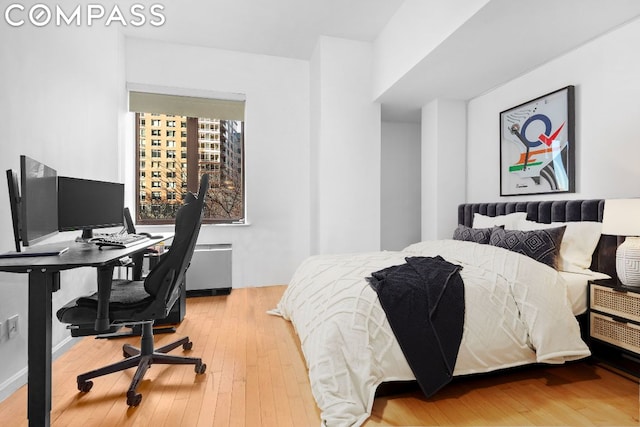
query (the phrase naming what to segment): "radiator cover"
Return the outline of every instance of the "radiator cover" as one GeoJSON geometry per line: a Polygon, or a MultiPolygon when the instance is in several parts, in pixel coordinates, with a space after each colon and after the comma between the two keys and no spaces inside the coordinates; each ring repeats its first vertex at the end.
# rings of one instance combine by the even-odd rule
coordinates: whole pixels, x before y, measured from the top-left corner
{"type": "Polygon", "coordinates": [[[187,296],[227,294],[231,291],[232,285],[232,244],[197,244],[189,267],[186,276],[186,286],[187,296]]]}

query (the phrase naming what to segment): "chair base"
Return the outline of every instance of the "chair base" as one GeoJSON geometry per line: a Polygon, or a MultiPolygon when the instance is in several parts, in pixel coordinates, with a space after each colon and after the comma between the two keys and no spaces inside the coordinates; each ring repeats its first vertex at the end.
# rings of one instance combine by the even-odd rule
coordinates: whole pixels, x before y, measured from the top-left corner
{"type": "MultiPolygon", "coordinates": [[[[140,336],[142,335],[142,330],[141,325],[137,324],[139,325],[123,326],[128,328],[130,331],[122,332],[118,332],[118,331],[96,335],[95,339],[113,339],[140,336]]],[[[167,326],[165,327],[153,327],[153,333],[154,335],[166,333],[176,333],[176,327],[172,326],[167,326]]]]}
{"type": "Polygon", "coordinates": [[[123,355],[125,359],[115,363],[77,376],[78,391],[89,392],[94,384],[90,379],[138,366],[127,392],[127,405],[136,407],[140,404],[142,397],[136,390],[149,367],[153,364],[192,364],[196,374],[203,374],[207,369],[201,358],[170,355],[166,353],[180,346],[189,351],[192,347],[192,342],[186,337],[156,349],[153,348],[153,322],[142,323],[141,347],[137,348],[128,344],[123,344],[123,355]]]}

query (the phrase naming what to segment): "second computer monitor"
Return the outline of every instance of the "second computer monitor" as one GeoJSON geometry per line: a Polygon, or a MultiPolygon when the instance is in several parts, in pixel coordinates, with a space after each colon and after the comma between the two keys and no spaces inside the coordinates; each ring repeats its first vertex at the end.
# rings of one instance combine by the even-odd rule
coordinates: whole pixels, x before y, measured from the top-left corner
{"type": "Polygon", "coordinates": [[[93,229],[120,226],[124,223],[123,215],[124,203],[124,184],[119,183],[58,176],[58,223],[60,231],[83,230],[82,239],[89,239],[93,234],[93,229]]]}

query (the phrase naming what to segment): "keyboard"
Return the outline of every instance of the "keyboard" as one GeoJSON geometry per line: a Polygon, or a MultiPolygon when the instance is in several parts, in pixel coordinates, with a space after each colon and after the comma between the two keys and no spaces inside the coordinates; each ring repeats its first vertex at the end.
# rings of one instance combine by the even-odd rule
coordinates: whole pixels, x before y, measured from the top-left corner
{"type": "Polygon", "coordinates": [[[126,248],[147,240],[149,240],[149,236],[138,234],[112,234],[114,235],[96,237],[91,239],[91,243],[98,245],[100,247],[107,246],[121,248],[126,248]]]}

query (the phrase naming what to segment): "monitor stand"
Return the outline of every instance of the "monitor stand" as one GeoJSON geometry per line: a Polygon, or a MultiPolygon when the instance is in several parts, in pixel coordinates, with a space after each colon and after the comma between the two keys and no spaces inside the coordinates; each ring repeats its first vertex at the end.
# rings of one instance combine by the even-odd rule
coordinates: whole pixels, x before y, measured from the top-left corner
{"type": "Polygon", "coordinates": [[[79,243],[88,243],[94,238],[93,229],[83,229],[82,232],[81,236],[78,237],[74,240],[79,243]]]}
{"type": "Polygon", "coordinates": [[[120,234],[118,233],[94,233],[94,229],[83,229],[82,231],[82,235],[76,238],[75,241],[79,243],[92,243],[92,239],[102,237],[106,237],[111,236],[115,234],[120,234]]]}

